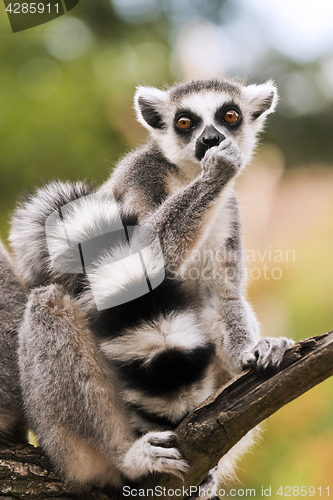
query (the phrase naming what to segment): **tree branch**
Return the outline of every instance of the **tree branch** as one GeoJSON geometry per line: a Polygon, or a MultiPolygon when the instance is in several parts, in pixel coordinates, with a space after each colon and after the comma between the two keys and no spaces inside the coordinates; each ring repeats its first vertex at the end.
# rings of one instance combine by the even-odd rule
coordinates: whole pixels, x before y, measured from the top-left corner
{"type": "MultiPolygon", "coordinates": [[[[183,481],[173,476],[159,474],[153,475],[140,482],[137,488],[152,489],[157,485],[167,490],[200,485],[209,469],[215,466],[220,458],[251,429],[285,405],[333,374],[333,331],[326,334],[301,341],[287,350],[279,371],[269,370],[258,372],[251,370],[244,373],[234,379],[218,393],[209,398],[183,420],[176,430],[178,441],[177,445],[183,452],[186,459],[190,461],[192,466],[183,481]]],[[[59,497],[63,500],[113,499],[118,500],[121,496],[120,492],[101,492],[97,490],[88,493],[75,494],[63,486],[52,471],[48,461],[39,449],[21,445],[0,448],[0,494],[10,498],[24,499],[29,498],[43,499],[55,497],[59,497]]],[[[165,494],[164,499],[172,498],[165,494]]]]}

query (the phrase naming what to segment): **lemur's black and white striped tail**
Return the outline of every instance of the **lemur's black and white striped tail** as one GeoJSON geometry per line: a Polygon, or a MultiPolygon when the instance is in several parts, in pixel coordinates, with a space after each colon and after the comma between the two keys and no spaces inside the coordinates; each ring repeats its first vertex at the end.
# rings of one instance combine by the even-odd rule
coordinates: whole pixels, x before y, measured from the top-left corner
{"type": "Polygon", "coordinates": [[[135,214],[124,213],[117,203],[111,190],[95,190],[92,186],[81,183],[65,183],[55,182],[41,189],[21,205],[14,215],[10,240],[16,256],[21,274],[28,286],[33,287],[58,282],[70,287],[74,293],[83,289],[77,283],[83,283],[91,290],[97,310],[100,311],[129,302],[151,292],[163,282],[165,275],[162,251],[157,233],[152,228],[139,226],[135,214]]]}

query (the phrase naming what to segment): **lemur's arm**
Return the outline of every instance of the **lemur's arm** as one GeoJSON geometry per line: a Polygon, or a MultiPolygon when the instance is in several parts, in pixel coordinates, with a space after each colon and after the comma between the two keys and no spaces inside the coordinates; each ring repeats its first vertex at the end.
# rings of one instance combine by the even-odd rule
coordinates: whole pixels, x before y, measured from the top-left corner
{"type": "Polygon", "coordinates": [[[214,252],[213,261],[209,263],[214,272],[210,278],[201,280],[203,302],[200,314],[200,319],[206,330],[210,332],[218,353],[224,365],[228,366],[232,373],[237,373],[243,369],[254,367],[264,369],[270,366],[277,367],[281,362],[285,349],[294,342],[284,337],[276,338],[261,338],[259,325],[256,319],[251,306],[245,298],[244,284],[246,276],[245,256],[242,241],[239,211],[237,199],[233,196],[229,200],[228,207],[232,230],[223,247],[214,252]]]}
{"type": "Polygon", "coordinates": [[[228,184],[242,167],[242,156],[240,150],[228,140],[224,140],[220,145],[209,150],[202,161],[202,173],[193,181],[177,193],[167,198],[151,217],[145,223],[152,226],[158,233],[163,252],[166,268],[176,273],[178,272],[185,259],[189,258],[192,251],[197,247],[204,236],[210,221],[214,214],[219,198],[227,188],[228,184]]]}

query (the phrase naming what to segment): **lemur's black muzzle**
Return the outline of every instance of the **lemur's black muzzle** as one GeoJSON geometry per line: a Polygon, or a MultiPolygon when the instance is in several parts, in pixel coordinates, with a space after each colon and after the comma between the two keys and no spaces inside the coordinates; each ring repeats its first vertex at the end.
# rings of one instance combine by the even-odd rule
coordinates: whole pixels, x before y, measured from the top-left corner
{"type": "Polygon", "coordinates": [[[196,142],[195,153],[196,158],[201,161],[205,154],[207,150],[212,147],[217,146],[224,140],[225,140],[225,136],[218,131],[213,125],[205,127],[202,133],[198,138],[196,142]]]}

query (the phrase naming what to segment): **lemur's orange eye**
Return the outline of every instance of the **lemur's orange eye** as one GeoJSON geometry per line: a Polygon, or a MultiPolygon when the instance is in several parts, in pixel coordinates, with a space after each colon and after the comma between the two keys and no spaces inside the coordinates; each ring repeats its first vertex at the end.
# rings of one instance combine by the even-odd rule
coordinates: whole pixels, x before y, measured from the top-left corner
{"type": "Polygon", "coordinates": [[[232,109],[229,109],[224,115],[224,121],[230,124],[233,124],[237,122],[240,116],[238,112],[232,109]]]}
{"type": "Polygon", "coordinates": [[[177,127],[182,130],[186,130],[190,129],[192,125],[192,121],[187,117],[180,117],[177,121],[177,127]]]}

